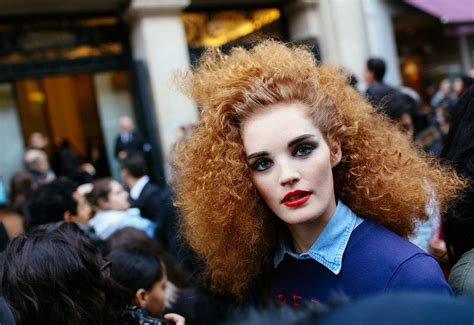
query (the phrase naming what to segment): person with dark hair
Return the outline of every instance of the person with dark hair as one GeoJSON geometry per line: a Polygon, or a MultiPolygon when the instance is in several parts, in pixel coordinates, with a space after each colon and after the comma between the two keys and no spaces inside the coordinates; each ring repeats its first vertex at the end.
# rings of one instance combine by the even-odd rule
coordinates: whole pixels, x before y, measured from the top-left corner
{"type": "Polygon", "coordinates": [[[124,189],[121,184],[114,180],[109,178],[106,178],[95,181],[92,185],[92,190],[86,196],[95,211],[95,216],[87,223],[93,227],[97,235],[103,240],[110,236],[114,232],[128,226],[136,228],[145,232],[150,238],[155,235],[156,224],[150,220],[141,217],[139,209],[135,208],[130,208],[130,204],[128,194],[124,189]]]}
{"type": "MultiPolygon", "coordinates": [[[[132,318],[141,317],[146,319],[149,315],[152,317],[160,317],[163,313],[165,309],[166,296],[167,276],[166,268],[156,251],[147,247],[140,247],[136,246],[132,248],[122,248],[111,251],[106,257],[113,265],[111,276],[118,283],[127,289],[127,297],[128,305],[125,314],[132,318]]],[[[165,319],[172,321],[179,325],[184,325],[185,321],[184,317],[174,313],[169,313],[164,315],[165,319]]]]}
{"type": "Polygon", "coordinates": [[[473,84],[474,83],[474,79],[473,78],[466,75],[462,75],[455,79],[453,86],[453,89],[456,97],[459,99],[466,93],[473,84]]]}
{"type": "Polygon", "coordinates": [[[469,182],[469,186],[466,190],[461,200],[451,209],[444,216],[444,237],[450,264],[453,265],[449,278],[449,282],[456,293],[470,295],[474,295],[474,87],[471,87],[459,101],[455,109],[445,146],[441,154],[441,157],[451,162],[455,170],[469,182]]]}
{"type": "Polygon", "coordinates": [[[142,216],[158,223],[160,222],[160,192],[158,187],[151,182],[148,173],[146,161],[142,155],[138,154],[129,155],[121,161],[121,175],[126,184],[129,189],[130,200],[133,207],[139,208],[142,216]]]}
{"type": "Polygon", "coordinates": [[[37,188],[33,193],[27,203],[28,219],[27,228],[30,229],[38,225],[62,221],[71,222],[75,222],[79,224],[86,224],[89,220],[91,216],[91,208],[85,199],[84,194],[78,191],[74,183],[65,179],[59,179],[47,184],[43,185],[37,188]]]}
{"type": "MultiPolygon", "coordinates": [[[[188,273],[184,268],[183,262],[180,263],[157,243],[145,235],[143,232],[131,227],[127,227],[117,231],[109,237],[105,243],[103,254],[107,255],[116,250],[145,250],[149,252],[154,251],[161,259],[166,267],[168,279],[166,294],[166,312],[176,313],[183,316],[192,324],[210,324],[219,323],[227,318],[232,307],[231,301],[226,297],[215,295],[206,288],[200,285],[196,286],[199,282],[194,278],[195,274],[188,273]]],[[[193,273],[199,267],[193,267],[193,273]]]]}
{"type": "Polygon", "coordinates": [[[375,108],[380,110],[396,122],[401,121],[402,127],[405,130],[405,124],[413,124],[410,112],[411,106],[408,97],[393,87],[386,84],[383,80],[386,70],[385,62],[379,58],[371,58],[367,60],[365,73],[364,77],[368,87],[366,91],[366,96],[368,100],[375,108]],[[408,123],[407,120],[411,120],[408,123]]]}
{"type": "Polygon", "coordinates": [[[19,236],[12,241],[1,257],[1,281],[3,294],[11,309],[18,324],[109,324],[119,320],[125,301],[125,292],[108,275],[110,264],[104,260],[97,252],[93,244],[88,240],[74,223],[62,223],[45,225],[39,227],[27,235],[19,236]]]}
{"type": "Polygon", "coordinates": [[[152,183],[147,174],[147,164],[145,158],[139,154],[132,154],[121,160],[121,175],[127,186],[130,190],[129,194],[132,207],[140,208],[141,216],[156,222],[156,238],[167,251],[176,251],[177,244],[175,239],[177,235],[176,230],[177,216],[176,211],[172,203],[173,197],[173,191],[166,185],[161,188],[152,183]]]}

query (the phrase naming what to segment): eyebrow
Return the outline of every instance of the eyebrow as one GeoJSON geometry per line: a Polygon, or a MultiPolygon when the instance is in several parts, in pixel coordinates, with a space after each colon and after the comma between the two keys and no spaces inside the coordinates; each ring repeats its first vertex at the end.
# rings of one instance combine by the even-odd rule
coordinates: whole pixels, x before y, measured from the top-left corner
{"type": "MultiPolygon", "coordinates": [[[[299,136],[288,143],[288,146],[289,148],[309,138],[312,138],[316,136],[312,134],[304,134],[300,136],[299,136]]],[[[264,151],[260,151],[262,152],[257,152],[247,156],[247,160],[252,160],[250,159],[257,158],[267,156],[269,155],[268,152],[264,151]]]]}
{"type": "Polygon", "coordinates": [[[247,160],[252,160],[250,159],[261,157],[270,155],[267,153],[269,152],[263,151],[261,152],[257,152],[252,154],[248,156],[247,155],[247,160]]]}
{"type": "Polygon", "coordinates": [[[309,138],[315,137],[315,135],[311,134],[306,134],[299,136],[288,143],[288,146],[289,148],[309,138]]]}

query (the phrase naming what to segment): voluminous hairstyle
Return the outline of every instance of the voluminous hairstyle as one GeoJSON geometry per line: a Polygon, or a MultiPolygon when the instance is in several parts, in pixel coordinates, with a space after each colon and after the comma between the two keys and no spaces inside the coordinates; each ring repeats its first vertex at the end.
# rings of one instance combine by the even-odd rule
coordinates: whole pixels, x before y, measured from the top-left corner
{"type": "Polygon", "coordinates": [[[216,49],[208,50],[194,70],[183,75],[183,88],[197,103],[201,109],[201,118],[191,138],[179,151],[175,160],[177,204],[182,214],[182,231],[190,245],[204,261],[214,288],[241,296],[248,285],[262,270],[262,266],[271,259],[278,234],[278,220],[265,204],[254,187],[241,138],[240,127],[245,120],[271,105],[285,103],[299,103],[306,107],[309,115],[328,141],[340,142],[342,151],[342,160],[333,170],[336,196],[348,205],[356,214],[380,223],[402,236],[412,233],[416,219],[426,219],[425,205],[434,190],[441,210],[445,210],[464,183],[455,173],[423,155],[397,127],[385,116],[376,112],[349,84],[341,70],[335,67],[320,66],[309,51],[302,47],[289,47],[276,41],[266,41],[249,50],[234,48],[227,56],[216,49]]]}

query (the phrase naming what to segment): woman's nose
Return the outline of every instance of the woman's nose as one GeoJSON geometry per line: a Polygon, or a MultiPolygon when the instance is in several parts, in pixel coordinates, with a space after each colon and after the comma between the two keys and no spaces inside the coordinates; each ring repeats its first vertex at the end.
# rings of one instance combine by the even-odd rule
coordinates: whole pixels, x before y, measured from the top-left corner
{"type": "Polygon", "coordinates": [[[280,179],[279,178],[280,185],[291,185],[297,182],[301,179],[301,176],[297,169],[293,168],[291,167],[293,166],[286,165],[285,166],[281,166],[281,170],[280,179]]]}

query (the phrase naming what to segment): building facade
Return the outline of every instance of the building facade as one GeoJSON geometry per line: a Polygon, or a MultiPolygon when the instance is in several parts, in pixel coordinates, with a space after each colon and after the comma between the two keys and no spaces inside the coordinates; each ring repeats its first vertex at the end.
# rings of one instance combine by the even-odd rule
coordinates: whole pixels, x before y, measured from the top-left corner
{"type": "MultiPolygon", "coordinates": [[[[199,112],[192,101],[181,94],[173,82],[173,73],[188,69],[206,46],[245,45],[266,37],[298,42],[310,45],[319,59],[326,63],[338,65],[357,77],[360,91],[365,89],[363,76],[366,58],[373,56],[384,57],[388,67],[386,82],[397,85],[408,80],[405,67],[419,67],[425,54],[411,49],[404,35],[412,27],[406,19],[417,21],[417,16],[432,17],[407,4],[389,0],[220,0],[67,0],[25,0],[21,7],[13,0],[4,0],[0,9],[0,142],[3,152],[0,162],[0,172],[7,181],[14,171],[21,169],[23,153],[32,132],[43,132],[50,140],[50,155],[61,139],[68,139],[77,153],[89,160],[99,157],[106,163],[103,173],[119,178],[119,165],[113,154],[113,144],[118,131],[118,118],[123,115],[132,116],[152,145],[153,174],[159,182],[170,178],[169,164],[178,129],[184,125],[190,125],[197,121],[199,112]]],[[[472,67],[472,40],[468,33],[452,41],[457,45],[448,51],[446,62],[459,62],[463,68],[472,67]]],[[[427,23],[429,28],[443,26],[436,17],[427,23]]]]}

